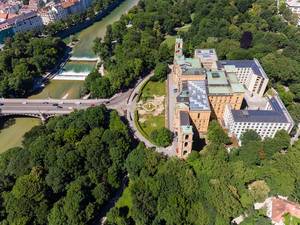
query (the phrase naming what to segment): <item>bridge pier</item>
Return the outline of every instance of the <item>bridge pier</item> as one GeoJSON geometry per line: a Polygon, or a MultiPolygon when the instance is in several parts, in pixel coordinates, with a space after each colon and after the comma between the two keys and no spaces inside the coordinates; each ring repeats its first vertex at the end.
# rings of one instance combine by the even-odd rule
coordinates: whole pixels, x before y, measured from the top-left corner
{"type": "Polygon", "coordinates": [[[39,116],[43,124],[45,123],[48,118],[46,117],[48,116],[46,116],[41,113],[40,114],[39,116]]]}

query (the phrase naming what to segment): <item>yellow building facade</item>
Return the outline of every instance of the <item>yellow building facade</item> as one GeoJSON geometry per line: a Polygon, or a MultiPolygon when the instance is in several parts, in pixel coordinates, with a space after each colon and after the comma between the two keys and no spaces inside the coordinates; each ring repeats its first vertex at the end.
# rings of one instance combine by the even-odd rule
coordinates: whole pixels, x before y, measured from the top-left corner
{"type": "Polygon", "coordinates": [[[211,118],[217,118],[222,125],[222,120],[225,110],[226,105],[230,104],[233,109],[240,109],[243,101],[245,89],[239,82],[235,73],[228,73],[224,70],[218,70],[216,65],[218,59],[214,49],[205,50],[195,50],[195,58],[185,58],[183,54],[183,44],[182,39],[176,39],[174,61],[172,72],[172,77],[179,94],[176,99],[174,122],[174,130],[177,137],[177,144],[176,153],[179,158],[185,159],[192,150],[193,138],[196,134],[202,137],[206,135],[211,118]]]}

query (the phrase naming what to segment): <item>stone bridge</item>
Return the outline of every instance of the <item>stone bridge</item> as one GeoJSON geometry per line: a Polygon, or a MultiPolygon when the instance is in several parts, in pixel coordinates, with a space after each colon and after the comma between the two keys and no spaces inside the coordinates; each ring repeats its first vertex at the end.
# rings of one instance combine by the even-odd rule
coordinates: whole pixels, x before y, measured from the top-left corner
{"type": "Polygon", "coordinates": [[[58,99],[5,99],[1,98],[0,101],[0,116],[24,116],[37,117],[42,119],[43,121],[48,119],[50,117],[57,115],[65,115],[77,110],[85,109],[91,107],[98,106],[102,104],[109,104],[111,100],[105,99],[90,99],[86,100],[82,99],[64,100],[58,99]]]}

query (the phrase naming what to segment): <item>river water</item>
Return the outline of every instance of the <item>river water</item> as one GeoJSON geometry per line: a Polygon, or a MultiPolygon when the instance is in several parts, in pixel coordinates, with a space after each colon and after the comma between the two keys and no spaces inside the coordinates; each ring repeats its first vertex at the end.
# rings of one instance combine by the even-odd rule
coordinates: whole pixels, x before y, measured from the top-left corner
{"type": "MultiPolygon", "coordinates": [[[[68,74],[75,73],[87,73],[95,68],[96,62],[85,62],[81,59],[90,58],[95,58],[96,56],[92,50],[93,42],[96,37],[104,37],[106,30],[106,26],[118,20],[124,14],[128,12],[131,8],[137,4],[139,0],[125,0],[121,5],[114,10],[106,17],[83,30],[75,35],[79,40],[75,47],[73,48],[72,57],[73,59],[78,57],[79,61],[73,60],[68,62],[63,69],[63,72],[68,74]]],[[[15,118],[12,124],[4,129],[0,130],[0,144],[0,153],[6,150],[5,149],[21,145],[22,138],[24,134],[39,123],[39,119],[27,118],[15,118]]],[[[79,98],[85,81],[52,80],[39,94],[30,97],[35,99],[48,98],[59,98],[70,99],[79,98]]]]}
{"type": "Polygon", "coordinates": [[[138,0],[126,0],[118,7],[114,10],[107,16],[101,20],[97,22],[75,35],[75,37],[80,40],[74,47],[72,51],[71,57],[69,61],[62,70],[57,77],[57,79],[70,79],[68,78],[75,79],[84,80],[87,75],[91,72],[93,68],[95,68],[98,58],[92,50],[93,46],[93,42],[97,36],[102,38],[105,36],[107,24],[108,25],[120,19],[121,15],[125,13],[135,5],[138,3],[138,0]],[[87,61],[87,64],[82,62],[87,61]]]}

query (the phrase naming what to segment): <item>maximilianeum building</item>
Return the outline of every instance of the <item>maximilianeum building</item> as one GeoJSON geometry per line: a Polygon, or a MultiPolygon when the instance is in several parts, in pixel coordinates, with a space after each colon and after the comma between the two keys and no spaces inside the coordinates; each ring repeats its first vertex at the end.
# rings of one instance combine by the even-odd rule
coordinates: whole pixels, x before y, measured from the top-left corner
{"type": "Polygon", "coordinates": [[[274,137],[277,131],[282,129],[290,132],[294,125],[294,123],[291,117],[275,91],[273,95],[264,97],[264,95],[269,79],[257,59],[249,60],[218,60],[215,49],[196,49],[195,54],[193,58],[186,58],[183,53],[183,39],[176,38],[174,61],[172,72],[172,77],[177,93],[174,120],[174,131],[177,137],[177,156],[181,158],[186,158],[192,150],[194,135],[199,135],[202,139],[207,134],[209,121],[216,118],[229,135],[239,139],[244,132],[251,129],[256,131],[262,138],[269,137],[274,137]],[[246,106],[241,110],[242,104],[246,106]]]}

